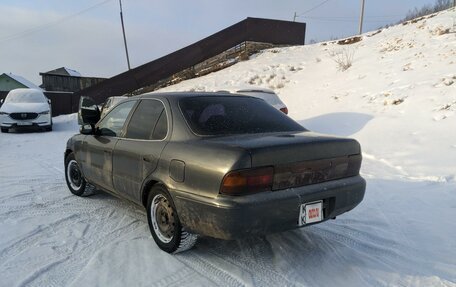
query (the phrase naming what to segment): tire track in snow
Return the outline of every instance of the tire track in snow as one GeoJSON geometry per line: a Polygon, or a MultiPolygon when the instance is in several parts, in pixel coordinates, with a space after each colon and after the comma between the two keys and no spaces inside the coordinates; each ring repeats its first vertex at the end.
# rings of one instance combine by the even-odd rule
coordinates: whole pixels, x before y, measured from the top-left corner
{"type": "MultiPolygon", "coordinates": [[[[57,233],[68,232],[67,225],[80,222],[86,222],[93,227],[94,232],[87,239],[85,234],[81,240],[77,240],[72,246],[53,246],[52,249],[58,253],[43,258],[44,262],[52,262],[40,271],[35,271],[22,282],[27,285],[46,286],[62,286],[79,274],[73,270],[81,270],[73,266],[82,267],[90,257],[105,245],[120,238],[139,227],[145,225],[145,214],[133,211],[131,204],[125,203],[109,195],[90,199],[82,198],[77,198],[71,195],[62,180],[55,180],[55,176],[48,175],[51,177],[29,178],[17,185],[18,177],[8,184],[17,189],[18,185],[26,186],[21,202],[25,203],[18,206],[7,205],[9,201],[17,203],[16,195],[6,195],[2,197],[4,204],[0,205],[0,218],[15,218],[21,220],[31,217],[41,217],[49,215],[53,217],[67,216],[66,219],[42,228],[36,229],[0,252],[0,264],[7,264],[10,270],[15,264],[10,261],[20,253],[25,252],[35,244],[42,242],[57,233]],[[59,190],[64,190],[69,195],[59,196],[59,190]],[[107,225],[102,219],[112,218],[107,225]],[[117,210],[122,210],[120,221],[117,210]],[[48,200],[42,198],[48,196],[48,200]]],[[[23,275],[30,272],[30,267],[36,268],[40,265],[34,265],[24,269],[23,275]]]]}
{"type": "Polygon", "coordinates": [[[270,235],[270,239],[276,249],[281,251],[277,256],[280,263],[280,268],[288,279],[293,282],[301,282],[303,285],[308,286],[378,286],[378,282],[372,281],[368,274],[359,268],[347,263],[352,262],[355,252],[346,252],[346,247],[342,244],[329,238],[323,237],[315,233],[313,230],[319,227],[312,226],[304,229],[291,231],[287,232],[286,236],[279,234],[270,235]],[[327,276],[327,274],[340,274],[336,277],[327,276]],[[325,269],[325,273],[320,271],[325,269]]]}
{"type": "Polygon", "coordinates": [[[103,230],[96,230],[90,235],[95,238],[87,238],[78,241],[73,250],[70,250],[70,256],[65,260],[53,265],[46,273],[35,274],[29,282],[30,286],[66,286],[80,274],[74,270],[83,270],[83,268],[97,252],[106,246],[121,239],[144,224],[144,223],[137,220],[133,220],[118,228],[114,229],[114,225],[118,225],[116,221],[111,221],[111,223],[104,226],[103,230]]]}
{"type": "Polygon", "coordinates": [[[393,246],[386,245],[382,243],[380,238],[376,238],[374,242],[370,241],[371,236],[363,237],[362,233],[356,233],[352,235],[348,234],[344,231],[333,227],[321,227],[319,228],[315,228],[313,232],[326,239],[337,242],[349,248],[358,253],[362,253],[364,258],[369,258],[369,261],[376,262],[391,270],[395,268],[390,264],[397,264],[398,261],[405,262],[409,260],[401,253],[398,242],[394,242],[393,246]]]}
{"type": "Polygon", "coordinates": [[[232,276],[229,272],[219,268],[209,261],[205,259],[199,255],[197,250],[191,250],[184,253],[186,254],[176,255],[176,259],[177,259],[182,263],[195,271],[212,282],[217,286],[244,286],[244,284],[236,278],[232,276]]]}
{"type": "Polygon", "coordinates": [[[194,277],[196,273],[195,273],[193,269],[187,266],[182,269],[179,270],[179,272],[168,276],[155,282],[151,283],[150,287],[151,286],[162,287],[168,286],[166,287],[175,286],[185,286],[186,280],[187,282],[189,278],[194,277]]]}
{"type": "MultiPolygon", "coordinates": [[[[135,205],[125,202],[106,194],[107,200],[94,202],[89,199],[83,202],[91,202],[101,208],[99,208],[90,213],[81,213],[81,210],[76,210],[76,213],[80,219],[79,223],[87,224],[80,239],[77,239],[71,248],[58,248],[55,250],[60,251],[61,256],[70,256],[68,260],[53,266],[50,274],[46,275],[42,274],[34,278],[31,282],[31,286],[60,286],[67,285],[80,274],[73,270],[83,270],[83,268],[97,252],[105,246],[120,240],[138,228],[140,228],[147,224],[145,221],[145,214],[139,212],[135,205]]],[[[82,199],[77,197],[75,201],[82,199]]]]}
{"type": "Polygon", "coordinates": [[[27,277],[20,283],[19,282],[18,286],[30,286],[31,283],[40,275],[49,271],[55,266],[63,262],[69,258],[67,257],[65,258],[64,258],[46,265],[40,268],[36,271],[27,277]]]}
{"type": "Polygon", "coordinates": [[[55,233],[55,229],[57,229],[68,226],[73,219],[77,217],[75,214],[73,214],[56,222],[48,225],[44,227],[39,226],[31,232],[24,237],[18,240],[11,245],[4,249],[0,251],[0,266],[2,266],[10,260],[27,249],[32,248],[34,244],[35,244],[42,239],[46,239],[50,233],[55,233]]]}
{"type": "MultiPolygon", "coordinates": [[[[196,262],[195,270],[207,269],[213,270],[210,273],[217,270],[231,270],[227,273],[234,281],[234,286],[256,285],[263,286],[304,286],[300,283],[291,281],[285,276],[276,270],[271,260],[274,257],[269,243],[266,239],[257,237],[253,238],[234,241],[225,241],[210,239],[201,242],[201,245],[194,250],[187,253],[194,257],[184,263],[188,266],[193,267],[196,262]],[[198,257],[198,261],[193,260],[198,257]]],[[[215,281],[219,285],[225,285],[226,283],[215,281]]],[[[208,273],[204,271],[203,275],[207,277],[208,273]]],[[[213,273],[209,278],[213,281],[213,273]]],[[[221,277],[217,274],[217,278],[221,277]]],[[[224,280],[228,279],[225,276],[224,280]]]]}
{"type": "MultiPolygon", "coordinates": [[[[56,214],[66,215],[70,213],[88,213],[100,208],[100,203],[87,200],[80,202],[66,190],[65,191],[66,195],[56,199],[52,197],[48,199],[42,197],[49,194],[45,192],[44,193],[32,191],[32,195],[28,195],[23,198],[29,200],[20,205],[10,205],[4,204],[0,205],[1,215],[0,213],[0,218],[15,218],[35,216],[42,216],[56,214]]],[[[54,189],[66,189],[66,187],[61,186],[54,189]]]]}
{"type": "Polygon", "coordinates": [[[31,159],[38,165],[43,168],[45,169],[43,170],[49,171],[54,174],[58,176],[62,176],[64,174],[63,163],[63,155],[62,158],[62,168],[59,168],[47,162],[42,160],[38,160],[32,157],[31,159]]]}

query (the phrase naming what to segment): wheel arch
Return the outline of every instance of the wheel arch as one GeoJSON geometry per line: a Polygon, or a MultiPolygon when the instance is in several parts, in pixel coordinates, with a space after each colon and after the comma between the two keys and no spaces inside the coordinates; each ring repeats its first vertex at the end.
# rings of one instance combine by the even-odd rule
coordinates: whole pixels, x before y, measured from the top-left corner
{"type": "Polygon", "coordinates": [[[69,154],[73,152],[73,150],[67,148],[65,151],[64,155],[64,159],[66,159],[69,154]]]}
{"type": "Polygon", "coordinates": [[[160,184],[164,186],[163,183],[157,180],[153,179],[149,180],[144,184],[143,190],[142,188],[141,202],[144,207],[147,208],[147,202],[149,194],[153,186],[160,184]]]}

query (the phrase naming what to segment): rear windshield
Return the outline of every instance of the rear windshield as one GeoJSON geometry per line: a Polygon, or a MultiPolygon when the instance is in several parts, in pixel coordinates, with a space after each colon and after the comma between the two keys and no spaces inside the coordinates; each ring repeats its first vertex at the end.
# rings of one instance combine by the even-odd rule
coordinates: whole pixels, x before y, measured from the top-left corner
{"type": "Polygon", "coordinates": [[[11,91],[7,96],[5,100],[5,102],[14,103],[42,103],[46,102],[46,99],[42,92],[31,90],[29,91],[11,91]]]}
{"type": "Polygon", "coordinates": [[[295,131],[305,131],[304,128],[284,114],[268,104],[264,100],[249,97],[233,96],[201,96],[184,98],[179,101],[179,105],[186,120],[193,132],[199,135],[221,135],[242,134],[295,131]]]}

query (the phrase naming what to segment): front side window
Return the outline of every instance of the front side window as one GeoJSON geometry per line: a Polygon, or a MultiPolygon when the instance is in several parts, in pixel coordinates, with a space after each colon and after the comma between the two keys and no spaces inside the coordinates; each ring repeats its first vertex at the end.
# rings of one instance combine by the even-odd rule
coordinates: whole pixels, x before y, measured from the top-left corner
{"type": "Polygon", "coordinates": [[[234,96],[200,96],[198,97],[190,97],[184,98],[179,101],[180,108],[189,126],[194,133],[200,135],[221,135],[244,134],[278,132],[303,131],[307,130],[284,114],[262,100],[250,97],[234,96]]]}
{"type": "Polygon", "coordinates": [[[157,100],[151,99],[143,99],[139,104],[137,108],[132,116],[129,124],[127,130],[126,137],[131,139],[154,140],[160,140],[165,138],[167,133],[167,121],[165,109],[163,103],[157,100]]]}
{"type": "Polygon", "coordinates": [[[121,132],[127,118],[129,114],[136,102],[137,101],[128,101],[121,104],[116,107],[108,113],[98,125],[101,135],[114,136],[119,136],[121,132]]]}

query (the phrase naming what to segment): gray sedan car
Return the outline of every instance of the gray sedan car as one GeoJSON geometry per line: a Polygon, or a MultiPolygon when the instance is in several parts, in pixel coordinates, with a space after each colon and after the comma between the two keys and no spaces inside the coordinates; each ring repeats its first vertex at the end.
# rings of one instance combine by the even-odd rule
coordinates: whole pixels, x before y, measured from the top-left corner
{"type": "Polygon", "coordinates": [[[101,120],[98,108],[89,98],[83,98],[79,114],[86,125],[81,128],[81,133],[68,140],[64,158],[66,180],[70,191],[76,195],[83,195],[87,184],[134,202],[147,209],[148,222],[154,240],[163,251],[173,253],[192,248],[199,235],[223,239],[235,239],[251,235],[262,235],[316,224],[335,217],[354,208],[362,201],[365,191],[365,181],[359,174],[361,159],[360,146],[356,140],[319,134],[310,132],[287,116],[260,99],[253,97],[220,93],[151,93],[125,99],[114,107],[101,120]]]}

